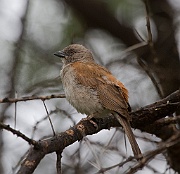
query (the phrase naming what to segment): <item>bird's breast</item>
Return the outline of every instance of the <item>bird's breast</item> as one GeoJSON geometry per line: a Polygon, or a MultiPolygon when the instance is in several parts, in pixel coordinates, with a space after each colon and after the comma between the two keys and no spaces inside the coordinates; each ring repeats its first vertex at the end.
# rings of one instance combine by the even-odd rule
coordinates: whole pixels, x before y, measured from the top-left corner
{"type": "Polygon", "coordinates": [[[78,78],[77,78],[73,67],[68,65],[62,69],[60,75],[62,80],[63,86],[65,92],[66,98],[72,106],[74,106],[78,112],[89,115],[95,113],[103,111],[103,106],[100,104],[96,89],[91,88],[83,85],[78,82],[78,78]]]}

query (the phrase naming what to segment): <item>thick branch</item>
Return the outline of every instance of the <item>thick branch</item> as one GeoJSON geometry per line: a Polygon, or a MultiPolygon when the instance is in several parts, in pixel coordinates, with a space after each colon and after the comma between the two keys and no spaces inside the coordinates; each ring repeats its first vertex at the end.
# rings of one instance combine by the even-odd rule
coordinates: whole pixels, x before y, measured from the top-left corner
{"type": "MultiPolygon", "coordinates": [[[[121,126],[117,123],[117,122],[115,118],[111,117],[106,117],[108,118],[102,119],[104,120],[98,119],[93,120],[98,124],[98,129],[88,120],[84,119],[82,120],[76,125],[67,130],[67,131],[60,133],[53,137],[51,137],[47,139],[40,140],[39,143],[40,148],[38,149],[31,148],[29,153],[26,158],[23,162],[19,171],[18,174],[26,173],[27,174],[33,173],[40,161],[46,154],[59,151],[63,151],[63,149],[76,141],[78,141],[82,139],[84,135],[91,135],[96,133],[102,130],[103,129],[107,129],[111,127],[121,126]]],[[[180,91],[177,91],[172,94],[164,99],[133,112],[131,114],[133,118],[132,125],[134,128],[138,128],[144,131],[148,130],[150,134],[151,133],[157,134],[156,133],[156,131],[160,132],[158,131],[160,130],[150,130],[148,129],[148,125],[152,124],[157,120],[175,112],[180,105],[179,103],[180,101],[180,91]]]]}

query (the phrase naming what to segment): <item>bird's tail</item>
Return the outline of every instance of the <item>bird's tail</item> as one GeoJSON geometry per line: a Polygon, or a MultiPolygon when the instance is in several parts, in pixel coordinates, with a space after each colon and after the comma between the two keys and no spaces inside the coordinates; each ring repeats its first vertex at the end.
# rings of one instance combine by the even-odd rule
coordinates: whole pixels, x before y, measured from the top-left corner
{"type": "Polygon", "coordinates": [[[137,143],[137,142],[131,128],[129,121],[125,118],[121,116],[120,116],[116,113],[114,114],[116,118],[122,126],[123,127],[126,134],[128,138],[132,148],[132,150],[134,154],[134,156],[139,157],[143,156],[142,155],[141,151],[138,144],[137,143]]]}

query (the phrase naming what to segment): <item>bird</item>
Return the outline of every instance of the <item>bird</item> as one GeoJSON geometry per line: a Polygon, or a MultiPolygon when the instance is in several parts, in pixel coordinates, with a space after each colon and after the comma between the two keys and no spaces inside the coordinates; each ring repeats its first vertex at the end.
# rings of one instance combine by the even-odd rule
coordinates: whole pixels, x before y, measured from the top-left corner
{"type": "Polygon", "coordinates": [[[71,105],[80,113],[88,115],[92,115],[96,118],[101,118],[105,117],[109,115],[114,115],[117,120],[121,125],[124,129],[125,133],[126,134],[131,145],[131,147],[135,157],[143,156],[131,128],[130,122],[132,119],[129,113],[130,107],[128,100],[128,91],[125,87],[109,70],[102,66],[96,63],[94,59],[91,51],[82,45],[78,44],[72,44],[59,51],[55,51],[54,55],[62,58],[63,65],[60,74],[66,98],[71,105]]]}

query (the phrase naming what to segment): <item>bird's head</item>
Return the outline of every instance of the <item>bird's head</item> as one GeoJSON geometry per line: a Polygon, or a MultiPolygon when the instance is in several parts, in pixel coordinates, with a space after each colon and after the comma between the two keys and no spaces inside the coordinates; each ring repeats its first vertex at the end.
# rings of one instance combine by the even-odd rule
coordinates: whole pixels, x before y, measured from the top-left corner
{"type": "Polygon", "coordinates": [[[59,57],[62,58],[62,61],[64,65],[66,65],[70,63],[81,61],[82,62],[92,62],[94,61],[91,51],[84,47],[84,46],[77,44],[73,44],[71,45],[70,45],[66,47],[61,51],[58,51],[54,53],[54,55],[59,57]]]}

